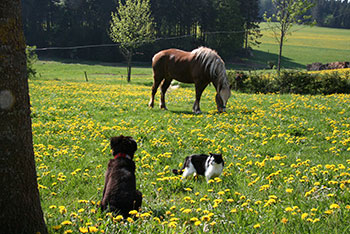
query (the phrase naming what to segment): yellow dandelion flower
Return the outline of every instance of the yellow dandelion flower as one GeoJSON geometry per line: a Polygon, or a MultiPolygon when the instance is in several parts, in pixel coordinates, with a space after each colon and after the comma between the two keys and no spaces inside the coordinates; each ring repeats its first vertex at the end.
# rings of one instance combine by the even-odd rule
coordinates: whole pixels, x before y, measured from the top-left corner
{"type": "Polygon", "coordinates": [[[72,222],[67,220],[65,221],[64,221],[60,224],[63,225],[71,225],[72,223],[72,222]]]}
{"type": "Polygon", "coordinates": [[[256,224],[252,227],[255,229],[260,228],[262,226],[259,224],[260,223],[256,224]]]}
{"type": "Polygon", "coordinates": [[[234,200],[232,199],[227,199],[226,201],[230,203],[234,202],[234,200]]]}
{"type": "Polygon", "coordinates": [[[263,201],[259,200],[254,203],[255,205],[259,205],[263,203],[261,202],[263,201]]]}
{"type": "Polygon", "coordinates": [[[281,220],[282,223],[286,224],[288,221],[288,219],[283,217],[281,220]]]}
{"type": "Polygon", "coordinates": [[[304,220],[308,215],[308,213],[304,213],[301,215],[301,219],[304,220]]]}
{"type": "Polygon", "coordinates": [[[177,226],[177,222],[170,222],[168,225],[169,228],[175,228],[177,226]]]}
{"type": "Polygon", "coordinates": [[[187,213],[186,214],[193,212],[192,211],[191,209],[185,209],[181,212],[183,213],[187,213]]]}
{"type": "Polygon", "coordinates": [[[138,214],[138,211],[134,210],[132,210],[128,213],[131,215],[135,215],[138,214]]]}
{"type": "Polygon", "coordinates": [[[190,192],[193,190],[190,188],[186,188],[183,190],[190,192]]]}
{"type": "Polygon", "coordinates": [[[230,211],[232,213],[237,213],[237,209],[235,208],[230,211]]]}
{"type": "Polygon", "coordinates": [[[223,191],[221,191],[216,194],[220,195],[224,195],[226,193],[223,191]]]}
{"type": "Polygon", "coordinates": [[[290,212],[294,210],[292,207],[289,207],[285,208],[285,211],[290,212]]]}
{"type": "Polygon", "coordinates": [[[147,212],[142,214],[141,213],[141,218],[144,218],[152,216],[151,215],[151,214],[147,212]]]}
{"type": "Polygon", "coordinates": [[[69,234],[74,232],[70,229],[69,229],[65,231],[64,234],[69,234]]]}
{"type": "Polygon", "coordinates": [[[288,193],[292,193],[293,191],[293,189],[286,189],[285,191],[288,193]]]}
{"type": "Polygon", "coordinates": [[[195,222],[200,220],[196,217],[194,217],[190,219],[191,222],[195,222]]]}
{"type": "Polygon", "coordinates": [[[337,204],[331,204],[330,207],[330,209],[338,209],[341,207],[337,204]]]}
{"type": "Polygon", "coordinates": [[[88,228],[84,227],[79,227],[79,231],[82,233],[88,233],[89,232],[88,228]]]}
{"type": "Polygon", "coordinates": [[[201,220],[200,222],[199,220],[194,223],[195,226],[199,226],[201,224],[201,220]]]}
{"type": "Polygon", "coordinates": [[[55,230],[58,230],[62,228],[62,226],[60,225],[56,225],[54,226],[51,227],[55,230]]]}
{"type": "Polygon", "coordinates": [[[98,232],[98,228],[94,227],[96,226],[92,226],[88,228],[89,232],[92,233],[98,232]]]}
{"type": "Polygon", "coordinates": [[[327,210],[323,213],[328,214],[329,214],[329,215],[333,213],[333,210],[327,210]]]}
{"type": "Polygon", "coordinates": [[[127,220],[127,222],[132,223],[135,221],[130,217],[128,217],[127,220]]]}
{"type": "Polygon", "coordinates": [[[123,219],[123,216],[121,215],[119,215],[113,218],[114,223],[115,222],[118,222],[123,219]]]}
{"type": "Polygon", "coordinates": [[[210,216],[206,215],[204,216],[202,216],[201,219],[203,221],[208,221],[206,222],[210,221],[211,217],[210,219],[210,216]]]}
{"type": "Polygon", "coordinates": [[[213,226],[217,223],[214,221],[209,224],[212,226],[213,226]]]}

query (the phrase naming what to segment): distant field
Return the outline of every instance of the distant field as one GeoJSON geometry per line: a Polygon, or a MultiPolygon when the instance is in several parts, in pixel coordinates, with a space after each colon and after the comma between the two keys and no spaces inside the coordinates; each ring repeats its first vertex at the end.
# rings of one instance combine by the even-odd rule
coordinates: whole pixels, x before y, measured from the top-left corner
{"type": "MultiPolygon", "coordinates": [[[[305,65],[314,62],[320,62],[324,63],[338,61],[350,61],[350,30],[317,27],[301,26],[295,26],[293,29],[292,35],[289,35],[285,44],[282,54],[283,56],[282,65],[287,68],[305,68],[305,65]]],[[[272,32],[268,30],[266,23],[262,23],[260,27],[261,27],[263,35],[260,47],[255,47],[253,52],[255,57],[253,59],[254,62],[265,66],[269,60],[277,61],[278,49],[278,44],[274,38],[272,32]]]]}

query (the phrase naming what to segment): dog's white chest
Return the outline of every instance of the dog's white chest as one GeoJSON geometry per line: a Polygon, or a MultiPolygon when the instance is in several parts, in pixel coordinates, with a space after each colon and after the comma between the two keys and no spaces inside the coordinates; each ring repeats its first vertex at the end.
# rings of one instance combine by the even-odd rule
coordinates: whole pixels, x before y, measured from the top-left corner
{"type": "Polygon", "coordinates": [[[207,179],[208,180],[214,177],[219,177],[223,170],[223,166],[222,163],[218,164],[214,163],[215,164],[210,164],[206,170],[205,175],[205,176],[207,179]]]}

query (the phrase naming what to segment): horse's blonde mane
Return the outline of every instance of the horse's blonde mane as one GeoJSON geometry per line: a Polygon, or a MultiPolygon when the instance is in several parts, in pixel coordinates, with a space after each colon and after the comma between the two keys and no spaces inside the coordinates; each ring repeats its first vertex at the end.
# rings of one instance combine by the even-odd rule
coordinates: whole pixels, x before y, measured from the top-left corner
{"type": "Polygon", "coordinates": [[[195,54],[195,58],[201,62],[204,66],[204,70],[209,69],[209,72],[212,78],[216,77],[219,78],[219,82],[226,82],[222,79],[226,77],[225,73],[226,73],[225,65],[223,60],[221,58],[217,53],[216,51],[209,48],[203,46],[196,49],[194,49],[191,53],[195,54]]]}

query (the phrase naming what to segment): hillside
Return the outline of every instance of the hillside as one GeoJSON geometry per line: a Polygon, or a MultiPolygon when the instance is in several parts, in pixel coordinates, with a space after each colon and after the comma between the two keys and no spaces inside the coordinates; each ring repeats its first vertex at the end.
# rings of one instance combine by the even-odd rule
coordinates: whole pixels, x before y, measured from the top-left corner
{"type": "MultiPolygon", "coordinates": [[[[292,35],[289,35],[283,49],[282,56],[283,54],[282,66],[286,68],[299,68],[304,69],[307,63],[320,62],[324,63],[338,61],[345,61],[350,60],[350,30],[318,27],[300,26],[295,26],[293,29],[292,35]]],[[[268,30],[266,23],[262,23],[260,27],[262,30],[263,36],[261,40],[261,46],[253,48],[253,58],[248,61],[266,68],[268,61],[277,61],[278,51],[278,44],[274,38],[272,32],[268,30]]]]}

